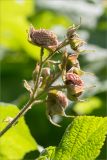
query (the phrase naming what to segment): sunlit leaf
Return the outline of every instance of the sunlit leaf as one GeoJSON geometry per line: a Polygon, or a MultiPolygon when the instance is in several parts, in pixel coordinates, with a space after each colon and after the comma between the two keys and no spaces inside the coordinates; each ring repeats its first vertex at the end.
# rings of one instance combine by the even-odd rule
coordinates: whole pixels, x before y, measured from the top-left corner
{"type": "Polygon", "coordinates": [[[95,160],[95,158],[99,155],[101,147],[102,147],[105,139],[105,135],[107,134],[107,118],[98,117],[90,116],[82,116],[76,118],[71,125],[69,125],[59,145],[56,149],[54,158],[52,160],[73,160],[95,160]]]}
{"type": "MultiPolygon", "coordinates": [[[[26,153],[37,149],[37,145],[33,138],[32,137],[26,124],[24,120],[24,118],[21,118],[17,124],[15,125],[4,134],[0,139],[0,158],[1,160],[14,159],[22,159],[26,153]]],[[[15,105],[3,103],[0,103],[0,130],[1,130],[7,125],[6,118],[9,117],[13,118],[19,111],[19,110],[15,105]]]]}

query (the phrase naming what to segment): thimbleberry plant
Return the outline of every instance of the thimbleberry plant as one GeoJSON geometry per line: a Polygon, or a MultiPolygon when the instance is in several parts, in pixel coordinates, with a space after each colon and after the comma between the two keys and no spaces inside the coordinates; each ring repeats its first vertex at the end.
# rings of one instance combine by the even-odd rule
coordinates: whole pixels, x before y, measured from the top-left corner
{"type": "Polygon", "coordinates": [[[79,25],[77,26],[73,25],[73,26],[68,28],[67,31],[65,39],[61,42],[59,42],[59,41],[56,34],[51,31],[45,29],[41,29],[37,30],[31,25],[28,31],[28,41],[32,44],[40,47],[40,59],[38,63],[37,63],[32,75],[33,79],[29,82],[28,83],[25,79],[24,82],[24,86],[29,92],[30,93],[30,97],[28,103],[22,109],[18,115],[12,120],[10,122],[6,128],[1,132],[1,135],[5,133],[14,123],[16,123],[19,118],[20,117],[26,113],[35,103],[46,103],[46,114],[48,118],[51,123],[57,126],[60,126],[54,122],[53,123],[52,116],[54,115],[58,115],[67,116],[65,113],[65,109],[67,108],[68,104],[68,100],[73,101],[83,101],[79,98],[82,93],[83,93],[84,89],[84,83],[80,76],[86,72],[83,72],[80,68],[78,57],[81,51],[80,48],[85,42],[81,39],[80,38],[76,31],[79,27],[79,25]],[[54,82],[60,77],[62,77],[62,81],[60,84],[54,85],[53,86],[54,82]],[[56,61],[52,59],[55,54],[60,54],[60,59],[56,61]],[[72,49],[70,54],[69,55],[65,46],[70,45],[71,49],[72,49]],[[47,94],[46,98],[41,100],[41,96],[45,91],[47,94]],[[44,49],[48,50],[49,53],[47,57],[45,56],[44,55],[44,49]]]}
{"type": "MultiPolygon", "coordinates": [[[[66,115],[65,110],[68,106],[68,101],[80,102],[85,100],[81,100],[80,96],[81,96],[85,89],[85,83],[82,79],[82,75],[86,74],[81,69],[80,64],[78,58],[82,52],[80,47],[85,43],[79,36],[76,32],[80,25],[73,25],[67,29],[66,35],[63,41],[60,42],[57,37],[56,34],[51,31],[45,29],[41,29],[37,30],[31,25],[28,34],[28,41],[33,45],[40,46],[40,57],[39,62],[37,62],[34,70],[32,74],[32,79],[29,83],[24,79],[24,87],[28,90],[29,94],[29,99],[27,103],[20,111],[15,118],[8,118],[8,125],[0,132],[0,136],[4,135],[8,130],[10,128],[15,124],[17,125],[18,120],[22,116],[30,109],[31,109],[34,104],[45,103],[46,105],[46,115],[50,122],[54,125],[59,127],[61,126],[53,121],[53,115],[59,115],[67,117],[75,118],[75,115],[66,115]],[[52,59],[55,54],[59,54],[60,59],[56,60],[52,59]],[[59,77],[61,78],[61,82],[54,83],[59,77]],[[44,55],[45,48],[48,52],[48,56],[44,55]],[[67,46],[70,46],[71,50],[68,51],[67,46]],[[45,94],[46,95],[44,99],[40,98],[45,94]]],[[[73,120],[73,125],[68,128],[65,134],[60,143],[59,148],[55,149],[54,147],[54,152],[55,152],[53,160],[60,160],[62,157],[62,160],[76,159],[80,160],[84,159],[88,160],[89,158],[93,159],[97,156],[105,138],[106,129],[104,128],[106,119],[102,120],[101,118],[89,117],[84,116],[82,117],[80,116],[73,120]],[[93,132],[93,136],[96,137],[99,132],[99,126],[103,132],[99,138],[102,138],[102,143],[97,143],[97,140],[92,138],[90,133],[93,132]],[[96,127],[96,131],[92,130],[93,123],[100,124],[96,127]],[[78,143],[73,140],[78,136],[81,145],[76,144],[78,143]],[[68,152],[69,149],[73,152],[67,154],[63,154],[64,152],[68,152]],[[91,152],[93,147],[93,150],[96,144],[96,152],[91,152]],[[84,147],[85,155],[81,151],[84,147]],[[104,123],[103,129],[100,122],[104,123]],[[83,127],[79,128],[79,124],[80,126],[84,125],[83,127]],[[93,143],[94,140],[92,147],[90,143],[93,143]],[[75,125],[76,127],[78,129],[75,129],[75,125]],[[81,136],[83,138],[80,138],[80,134],[81,136]],[[69,136],[70,138],[72,140],[69,140],[69,136]],[[76,135],[75,137],[74,132],[76,135]]],[[[45,158],[49,158],[47,154],[45,158]]],[[[47,148],[47,153],[49,151],[47,148]]]]}

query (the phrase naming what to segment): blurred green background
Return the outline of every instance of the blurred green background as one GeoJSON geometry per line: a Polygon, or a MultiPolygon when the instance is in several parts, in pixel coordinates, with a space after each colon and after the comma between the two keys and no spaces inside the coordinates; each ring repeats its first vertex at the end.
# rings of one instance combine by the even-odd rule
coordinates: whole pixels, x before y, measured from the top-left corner
{"type": "MultiPolygon", "coordinates": [[[[39,59],[39,48],[28,43],[27,38],[27,31],[31,23],[36,29],[43,28],[53,30],[57,34],[59,39],[62,40],[66,34],[67,28],[74,23],[79,25],[80,17],[82,18],[82,23],[80,28],[78,31],[80,37],[84,39],[87,43],[84,47],[84,49],[89,50],[95,50],[84,53],[79,57],[81,68],[85,71],[94,73],[94,75],[86,75],[83,77],[86,83],[87,88],[82,98],[87,99],[86,103],[77,103],[79,104],[71,103],[66,111],[68,114],[79,115],[87,115],[106,116],[107,112],[106,108],[107,106],[106,99],[107,83],[106,79],[107,75],[107,69],[106,67],[107,59],[107,1],[106,0],[0,0],[0,93],[0,101],[3,102],[15,104],[20,108],[23,106],[28,99],[28,94],[23,86],[23,79],[32,80],[32,72],[35,66],[36,61],[39,59]],[[97,87],[88,87],[95,85],[97,87]]],[[[45,105],[42,104],[37,107],[33,107],[25,116],[26,122],[30,130],[32,135],[35,139],[38,144],[44,147],[51,145],[57,145],[59,142],[63,134],[65,129],[71,120],[64,118],[58,118],[58,122],[63,126],[61,128],[57,128],[50,124],[46,117],[45,112],[45,105]]],[[[97,159],[106,159],[105,150],[105,144],[100,155],[97,159]]],[[[35,158],[36,151],[25,155],[25,160],[26,157],[35,158]]],[[[59,59],[58,55],[56,58],[59,59]]]]}

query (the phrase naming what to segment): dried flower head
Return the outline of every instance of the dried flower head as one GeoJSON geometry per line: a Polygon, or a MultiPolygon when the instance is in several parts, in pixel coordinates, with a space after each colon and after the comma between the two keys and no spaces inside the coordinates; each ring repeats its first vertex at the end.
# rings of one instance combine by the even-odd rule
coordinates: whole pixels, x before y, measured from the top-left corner
{"type": "Polygon", "coordinates": [[[33,44],[38,46],[43,47],[49,50],[55,50],[57,48],[58,44],[58,40],[56,34],[51,31],[45,29],[41,29],[37,30],[33,28],[35,27],[31,26],[30,27],[28,34],[28,41],[33,44]]]}

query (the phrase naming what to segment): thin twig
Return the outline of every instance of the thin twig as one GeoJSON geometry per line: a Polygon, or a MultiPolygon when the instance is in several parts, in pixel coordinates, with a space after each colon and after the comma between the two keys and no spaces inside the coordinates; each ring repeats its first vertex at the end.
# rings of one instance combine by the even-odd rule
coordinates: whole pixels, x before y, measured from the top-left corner
{"type": "MultiPolygon", "coordinates": [[[[56,51],[54,51],[52,55],[47,57],[43,62],[42,60],[44,48],[41,48],[41,52],[40,55],[41,53],[40,60],[40,67],[39,72],[37,76],[36,82],[35,83],[33,93],[28,102],[21,110],[11,122],[9,122],[9,123],[0,133],[0,137],[4,135],[18,120],[18,119],[26,113],[34,104],[42,103],[45,101],[40,100],[36,100],[37,96],[37,94],[36,96],[39,86],[39,82],[41,74],[42,67],[48,59],[49,59],[54,55],[56,51]]],[[[42,93],[43,95],[43,92],[42,93]]]]}
{"type": "Polygon", "coordinates": [[[47,92],[51,89],[51,85],[58,79],[61,74],[62,73],[60,73],[56,75],[52,80],[44,89],[44,91],[40,92],[35,99],[38,98],[39,98],[45,94],[47,93],[45,92],[47,92]]]}
{"type": "Polygon", "coordinates": [[[54,86],[51,86],[50,89],[63,89],[67,87],[66,85],[58,85],[54,86]]]}
{"type": "Polygon", "coordinates": [[[39,72],[37,76],[37,79],[35,83],[33,94],[32,96],[34,97],[35,96],[36,98],[37,91],[39,87],[39,81],[41,74],[42,67],[44,63],[43,61],[42,63],[42,59],[44,48],[41,48],[40,57],[40,67],[39,72]]]}
{"type": "MultiPolygon", "coordinates": [[[[28,110],[29,108],[30,110],[30,108],[33,104],[33,100],[29,100],[29,101],[22,109],[10,123],[0,132],[0,138],[3,134],[4,136],[4,132],[5,134],[8,130],[9,129],[17,122],[19,118],[25,114],[28,110]]],[[[35,104],[43,103],[43,101],[42,100],[39,100],[35,101],[35,104]]]]}
{"type": "Polygon", "coordinates": [[[54,54],[58,51],[63,47],[67,45],[69,43],[66,38],[56,49],[55,51],[51,52],[47,58],[43,61],[44,63],[48,60],[52,58],[54,54]]]}
{"type": "MultiPolygon", "coordinates": [[[[0,136],[2,136],[6,131],[7,133],[7,130],[13,126],[18,120],[21,116],[22,116],[32,107],[34,103],[36,103],[35,97],[34,99],[34,97],[37,92],[38,88],[39,81],[41,73],[41,72],[42,67],[43,63],[42,61],[43,51],[45,49],[41,48],[41,52],[40,55],[41,53],[40,60],[40,69],[38,74],[37,79],[35,83],[35,84],[32,96],[31,96],[29,101],[28,102],[21,110],[11,122],[0,132],[0,136]]],[[[41,103],[41,100],[40,100],[36,102],[41,103]]]]}

